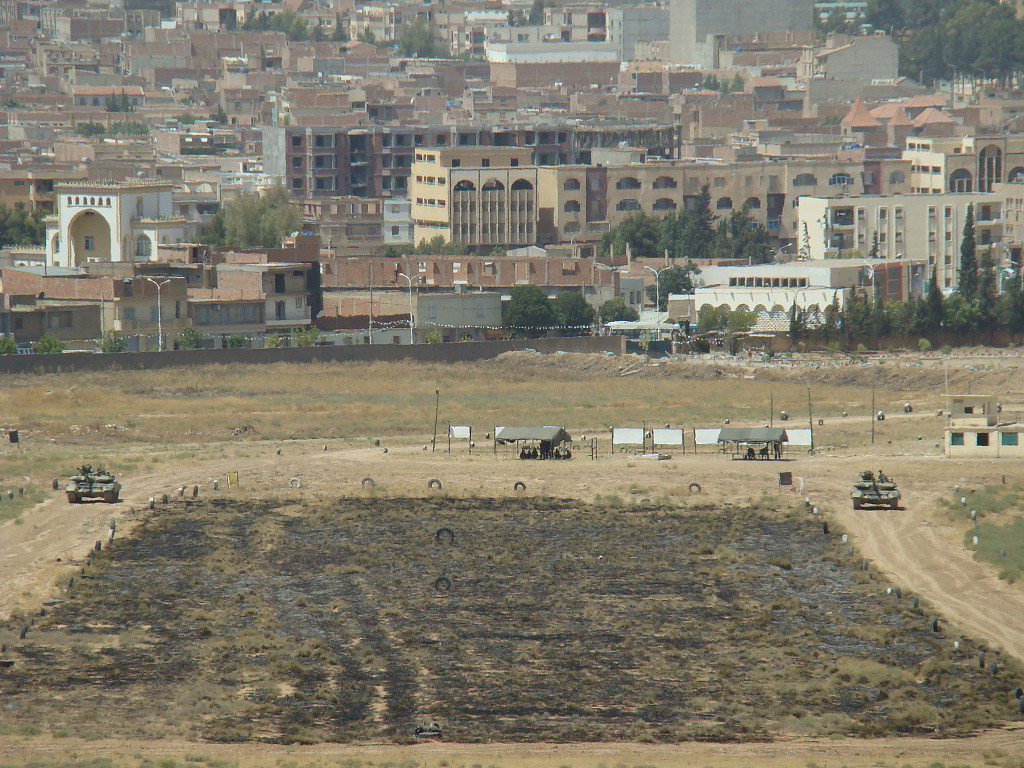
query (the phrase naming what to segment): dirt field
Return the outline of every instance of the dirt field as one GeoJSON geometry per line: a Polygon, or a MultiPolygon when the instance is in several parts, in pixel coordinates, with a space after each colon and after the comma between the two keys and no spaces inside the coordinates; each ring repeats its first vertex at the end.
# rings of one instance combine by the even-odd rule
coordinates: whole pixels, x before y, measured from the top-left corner
{"type": "MultiPolygon", "coordinates": [[[[560,462],[524,462],[480,448],[468,456],[463,442],[452,455],[421,450],[432,414],[392,423],[380,448],[363,440],[339,437],[332,426],[320,440],[304,426],[305,440],[263,440],[258,392],[250,405],[217,417],[219,423],[257,423],[257,435],[239,439],[189,425],[200,441],[190,444],[186,431],[134,436],[126,448],[105,424],[133,419],[131,392],[118,390],[125,410],[94,421],[72,441],[68,412],[32,404],[33,433],[26,456],[0,457],[0,485],[7,487],[24,474],[46,487],[55,460],[64,472],[86,451],[104,452],[128,466],[123,504],[70,506],[58,496],[0,527],[0,613],[35,611],[77,567],[94,541],[105,538],[111,516],[117,519],[118,536],[127,535],[151,495],[198,483],[201,496],[253,501],[268,494],[296,499],[357,494],[362,477],[375,477],[380,495],[427,495],[426,480],[437,476],[454,495],[510,495],[513,481],[526,481],[529,493],[584,500],[617,496],[626,508],[643,498],[692,504],[685,487],[694,480],[702,485],[701,503],[751,505],[766,495],[797,495],[778,486],[777,471],[793,471],[822,515],[843,525],[860,554],[907,592],[920,593],[947,622],[946,637],[969,636],[1019,658],[1024,657],[1024,592],[996,578],[995,570],[974,560],[963,544],[964,528],[952,523],[935,502],[964,476],[969,484],[1024,480],[1018,463],[945,460],[935,448],[943,422],[936,417],[946,374],[941,361],[893,360],[884,366],[840,365],[816,361],[801,366],[760,368],[721,361],[679,370],[602,357],[574,361],[571,374],[553,372],[558,356],[504,359],[445,373],[451,382],[486,370],[495,382],[550,378],[554,401],[560,389],[584,394],[564,423],[571,431],[599,433],[608,424],[658,423],[659,418],[693,426],[712,426],[727,417],[742,425],[765,413],[769,386],[776,403],[797,414],[808,385],[814,388],[814,417],[826,419],[815,437],[823,451],[813,456],[791,453],[787,463],[734,462],[718,454],[676,455],[668,462],[620,455],[560,462]],[[853,513],[848,502],[849,482],[858,470],[881,467],[900,481],[904,510],[853,513]],[[870,444],[868,414],[872,387],[889,415],[870,444]],[[229,489],[223,479],[228,471],[238,471],[242,486],[229,489]],[[897,413],[903,401],[914,403],[913,414],[897,413]],[[588,391],[600,409],[584,408],[588,391]],[[300,477],[302,489],[288,488],[291,477],[300,477]],[[208,478],[221,478],[216,494],[208,478]],[[671,406],[657,404],[660,391],[671,406]],[[698,406],[701,392],[714,393],[698,406]]],[[[200,744],[87,741],[21,733],[0,736],[1,761],[20,765],[35,759],[64,761],[105,755],[133,766],[146,757],[171,756],[182,762],[187,752],[262,766],[283,758],[311,764],[351,759],[382,762],[415,759],[424,764],[571,765],[625,764],[687,765],[928,764],[1009,764],[1024,751],[1021,731],[1005,729],[971,738],[939,741],[915,739],[818,741],[801,737],[766,745],[574,745],[533,746],[417,745],[408,747],[328,746],[277,749],[200,744]]],[[[1019,357],[960,358],[950,363],[952,386],[1000,393],[1008,404],[1024,401],[1019,357]]],[[[516,405],[481,393],[451,420],[472,422],[478,434],[494,423],[531,423],[509,417],[516,405]]],[[[13,425],[30,389],[75,386],[57,376],[7,382],[15,396],[0,404],[0,419],[13,425]]],[[[411,389],[433,388],[439,372],[403,370],[411,389]]],[[[207,385],[192,377],[193,397],[203,403],[207,385]]],[[[535,413],[543,392],[530,392],[528,408],[535,413]]],[[[99,378],[78,382],[79,387],[102,386],[99,378]]],[[[149,397],[143,381],[135,380],[142,396],[149,397]]],[[[551,412],[565,417],[567,405],[551,412]]]]}

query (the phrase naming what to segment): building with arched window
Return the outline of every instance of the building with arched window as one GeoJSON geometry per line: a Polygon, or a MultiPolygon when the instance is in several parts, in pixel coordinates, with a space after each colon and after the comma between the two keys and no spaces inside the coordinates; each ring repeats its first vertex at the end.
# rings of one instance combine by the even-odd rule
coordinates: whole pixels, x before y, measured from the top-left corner
{"type": "Polygon", "coordinates": [[[46,219],[46,260],[49,265],[74,268],[97,262],[130,262],[156,260],[159,245],[176,244],[188,240],[192,234],[185,218],[173,214],[172,197],[173,183],[143,182],[104,183],[68,182],[54,186],[56,212],[46,219]]]}
{"type": "Polygon", "coordinates": [[[535,244],[537,236],[537,167],[530,165],[532,152],[527,148],[503,147],[452,147],[444,148],[417,149],[411,170],[410,193],[415,242],[419,244],[440,236],[444,241],[466,245],[480,252],[535,244]]]}

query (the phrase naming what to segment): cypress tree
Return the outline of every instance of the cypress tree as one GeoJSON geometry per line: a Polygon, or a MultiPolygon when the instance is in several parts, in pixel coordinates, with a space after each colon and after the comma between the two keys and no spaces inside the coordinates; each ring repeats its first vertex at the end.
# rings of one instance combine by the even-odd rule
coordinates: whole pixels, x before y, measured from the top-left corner
{"type": "Polygon", "coordinates": [[[930,333],[935,333],[941,330],[944,320],[943,294],[938,284],[936,267],[933,267],[926,300],[926,326],[925,330],[930,333]]]}
{"type": "Polygon", "coordinates": [[[959,293],[968,300],[972,300],[976,297],[978,285],[976,245],[973,204],[969,204],[967,211],[967,216],[964,226],[960,251],[961,255],[958,286],[959,293]]]}

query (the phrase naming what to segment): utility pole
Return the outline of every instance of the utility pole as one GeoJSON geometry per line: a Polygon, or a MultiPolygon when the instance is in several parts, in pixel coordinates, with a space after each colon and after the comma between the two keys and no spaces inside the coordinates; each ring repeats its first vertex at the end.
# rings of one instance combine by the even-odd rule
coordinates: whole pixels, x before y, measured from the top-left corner
{"type": "Polygon", "coordinates": [[[774,409],[773,406],[773,393],[770,389],[769,417],[769,426],[773,428],[773,413],[774,409]]]}
{"type": "Polygon", "coordinates": [[[436,448],[436,437],[439,408],[439,385],[435,392],[436,396],[435,409],[435,415],[432,441],[431,446],[431,452],[433,453],[436,448]]]}
{"type": "Polygon", "coordinates": [[[810,432],[811,438],[810,436],[811,443],[809,452],[813,454],[814,450],[813,427],[813,420],[811,396],[811,389],[809,386],[807,391],[808,399],[808,415],[810,432]]]}
{"type": "Polygon", "coordinates": [[[876,390],[872,389],[871,410],[870,414],[871,430],[871,444],[874,444],[875,440],[875,423],[876,419],[875,404],[875,391],[876,390]]]}
{"type": "Polygon", "coordinates": [[[162,287],[171,281],[172,278],[168,278],[159,282],[150,277],[143,278],[155,285],[157,289],[157,315],[158,337],[158,351],[164,351],[162,328],[162,308],[161,297],[162,287]]]}

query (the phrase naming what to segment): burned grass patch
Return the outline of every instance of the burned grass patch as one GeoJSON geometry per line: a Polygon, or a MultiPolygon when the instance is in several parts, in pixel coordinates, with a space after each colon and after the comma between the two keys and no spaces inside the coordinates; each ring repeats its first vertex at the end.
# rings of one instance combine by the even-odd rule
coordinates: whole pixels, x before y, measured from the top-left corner
{"type": "Polygon", "coordinates": [[[559,499],[369,498],[324,503],[189,501],[153,514],[131,539],[116,541],[73,578],[65,601],[32,618],[24,640],[18,636],[27,616],[0,630],[15,664],[0,676],[0,692],[10,705],[0,716],[5,728],[41,727],[68,733],[153,737],[179,735],[225,741],[408,740],[415,724],[439,721],[447,738],[465,741],[730,740],[770,738],[782,732],[864,735],[909,733],[964,734],[1015,714],[1007,692],[1020,670],[1003,658],[996,676],[976,663],[980,647],[936,633],[908,596],[898,599],[836,538],[805,514],[748,507],[596,506],[559,499]],[[444,526],[454,531],[454,541],[434,534],[444,526]]]}

